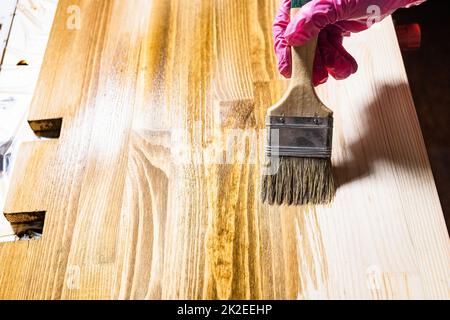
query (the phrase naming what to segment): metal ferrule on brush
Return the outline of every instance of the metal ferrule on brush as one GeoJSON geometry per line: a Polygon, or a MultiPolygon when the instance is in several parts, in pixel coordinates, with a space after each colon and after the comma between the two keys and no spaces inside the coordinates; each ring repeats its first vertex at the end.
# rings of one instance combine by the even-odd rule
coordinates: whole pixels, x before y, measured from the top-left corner
{"type": "Polygon", "coordinates": [[[268,116],[266,120],[267,134],[267,143],[265,149],[266,155],[270,157],[278,156],[287,157],[320,158],[330,158],[332,151],[333,121],[333,117],[295,117],[273,116],[268,116]]]}

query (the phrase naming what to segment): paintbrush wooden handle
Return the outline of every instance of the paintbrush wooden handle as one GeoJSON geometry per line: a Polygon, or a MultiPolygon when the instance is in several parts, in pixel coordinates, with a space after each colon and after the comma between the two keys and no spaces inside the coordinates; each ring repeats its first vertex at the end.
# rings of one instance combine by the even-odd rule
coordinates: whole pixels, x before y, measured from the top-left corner
{"type": "MultiPolygon", "coordinates": [[[[317,47],[317,36],[304,45],[299,47],[291,47],[292,65],[292,73],[290,85],[293,86],[302,86],[309,87],[313,91],[314,89],[312,85],[312,78],[315,55],[317,47]]],[[[295,16],[298,11],[300,11],[300,8],[291,8],[291,19],[295,16]]]]}
{"type": "Polygon", "coordinates": [[[316,49],[317,47],[317,38],[315,38],[303,46],[299,47],[291,47],[292,65],[292,76],[290,82],[290,87],[301,86],[305,87],[305,90],[309,90],[311,92],[315,92],[312,82],[313,69],[316,49]]]}
{"type": "Polygon", "coordinates": [[[274,116],[299,117],[331,117],[333,112],[323,104],[316,94],[312,81],[312,76],[314,59],[317,40],[316,39],[301,47],[292,48],[292,76],[289,87],[282,99],[268,110],[268,116],[274,116]]]}
{"type": "MultiPolygon", "coordinates": [[[[332,111],[323,104],[317,96],[312,82],[312,78],[315,55],[317,47],[317,36],[301,47],[292,47],[292,76],[290,82],[289,88],[282,99],[268,110],[268,116],[309,117],[325,117],[332,116],[332,111]]],[[[291,12],[291,17],[294,17],[302,5],[310,1],[293,0],[291,12]]]]}

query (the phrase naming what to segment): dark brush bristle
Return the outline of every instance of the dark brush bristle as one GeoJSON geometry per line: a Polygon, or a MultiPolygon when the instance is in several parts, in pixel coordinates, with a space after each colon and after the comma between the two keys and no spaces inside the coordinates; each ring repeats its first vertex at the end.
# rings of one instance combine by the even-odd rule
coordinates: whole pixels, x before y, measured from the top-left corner
{"type": "Polygon", "coordinates": [[[325,205],[331,203],[335,195],[336,189],[333,177],[332,170],[331,159],[286,157],[279,157],[279,167],[277,173],[273,175],[262,175],[261,195],[262,201],[272,205],[276,204],[281,205],[325,205]]]}

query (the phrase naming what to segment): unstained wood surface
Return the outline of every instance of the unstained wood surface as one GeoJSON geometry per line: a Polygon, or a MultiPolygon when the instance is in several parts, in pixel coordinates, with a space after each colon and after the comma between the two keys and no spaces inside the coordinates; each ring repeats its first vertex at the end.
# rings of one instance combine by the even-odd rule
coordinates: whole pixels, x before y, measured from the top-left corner
{"type": "Polygon", "coordinates": [[[0,244],[0,298],[65,299],[97,298],[116,299],[205,298],[220,299],[261,298],[288,299],[335,298],[342,299],[449,298],[449,239],[391,20],[347,40],[346,45],[362,64],[358,74],[343,82],[330,81],[319,89],[320,96],[333,111],[336,119],[333,162],[339,187],[335,203],[329,208],[265,207],[258,201],[264,120],[267,109],[280,98],[288,83],[277,74],[270,28],[278,1],[203,0],[181,1],[152,0],[61,0],[29,117],[29,121],[63,118],[60,139],[26,143],[21,146],[5,213],[47,211],[42,240],[0,244]],[[69,6],[79,6],[81,29],[68,29],[69,6]]]}

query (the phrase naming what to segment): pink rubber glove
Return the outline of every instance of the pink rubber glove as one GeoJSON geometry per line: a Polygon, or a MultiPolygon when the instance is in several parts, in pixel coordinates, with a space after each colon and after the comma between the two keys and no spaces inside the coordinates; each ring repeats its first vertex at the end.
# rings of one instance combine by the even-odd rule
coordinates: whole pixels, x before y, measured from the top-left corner
{"type": "Polygon", "coordinates": [[[316,86],[327,81],[329,74],[339,80],[344,79],[357,71],[358,67],[357,62],[343,47],[343,37],[348,35],[352,32],[359,32],[367,29],[374,23],[382,20],[399,8],[407,7],[425,2],[427,0],[313,0],[302,7],[291,22],[290,15],[291,0],[282,0],[282,4],[276,17],[273,27],[273,31],[275,42],[275,50],[278,60],[278,67],[281,74],[287,78],[291,78],[291,53],[290,46],[301,46],[314,37],[318,35],[318,44],[313,73],[313,84],[316,86]]]}

